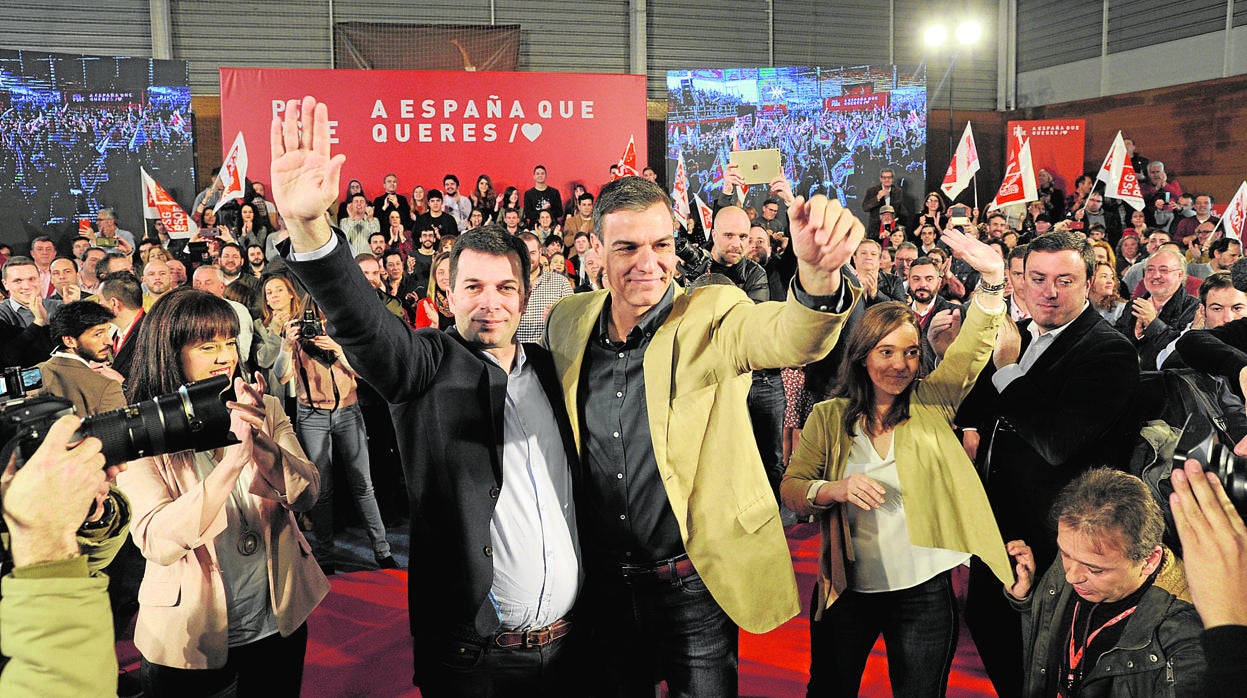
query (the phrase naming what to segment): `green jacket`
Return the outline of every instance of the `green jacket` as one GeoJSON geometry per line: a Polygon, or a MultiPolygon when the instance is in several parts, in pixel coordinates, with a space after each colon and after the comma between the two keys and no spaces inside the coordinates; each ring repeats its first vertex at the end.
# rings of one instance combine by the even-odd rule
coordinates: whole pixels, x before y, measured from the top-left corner
{"type": "MultiPolygon", "coordinates": [[[[1130,617],[1115,647],[1096,658],[1082,683],[1082,698],[1202,697],[1205,660],[1200,640],[1202,625],[1198,614],[1189,600],[1183,567],[1170,550],[1166,550],[1164,562],[1152,586],[1144,592],[1136,611],[1130,617]]],[[[1048,665],[1053,643],[1063,643],[1066,638],[1060,619],[1074,592],[1065,580],[1064,568],[1058,559],[1031,592],[1031,599],[1020,602],[1012,599],[1013,605],[1031,616],[1025,654],[1024,697],[1045,698],[1049,672],[1058,670],[1048,665]]]]}
{"type": "Polygon", "coordinates": [[[112,616],[107,592],[108,578],[102,572],[127,539],[130,517],[129,501],[114,487],[113,494],[115,510],[111,520],[99,528],[79,532],[79,544],[84,554],[71,559],[18,567],[0,581],[0,653],[11,659],[0,674],[0,696],[116,696],[118,666],[113,641],[112,616]]]}

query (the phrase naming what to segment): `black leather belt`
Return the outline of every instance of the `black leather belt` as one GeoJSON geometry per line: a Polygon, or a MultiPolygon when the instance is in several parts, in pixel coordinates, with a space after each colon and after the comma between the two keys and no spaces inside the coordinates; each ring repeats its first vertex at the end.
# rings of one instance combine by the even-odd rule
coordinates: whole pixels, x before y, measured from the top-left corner
{"type": "Polygon", "coordinates": [[[652,563],[636,565],[626,564],[619,565],[619,572],[624,579],[639,581],[648,580],[667,581],[687,577],[697,573],[686,553],[676,557],[652,563]]]}

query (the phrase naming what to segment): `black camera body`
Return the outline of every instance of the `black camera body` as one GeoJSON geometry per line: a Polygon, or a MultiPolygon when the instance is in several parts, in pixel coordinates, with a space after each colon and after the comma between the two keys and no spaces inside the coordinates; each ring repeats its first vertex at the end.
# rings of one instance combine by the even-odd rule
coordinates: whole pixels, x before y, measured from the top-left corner
{"type": "MultiPolygon", "coordinates": [[[[230,429],[230,415],[226,402],[234,399],[230,377],[217,376],[212,378],[189,383],[170,393],[112,411],[87,416],[74,436],[75,440],[88,437],[100,438],[106,467],[145,457],[187,450],[206,451],[237,443],[230,429]]],[[[12,400],[0,406],[0,443],[5,463],[15,444],[19,454],[19,465],[29,459],[43,441],[51,425],[62,416],[75,413],[72,403],[60,397],[46,395],[12,400]]]]}
{"type": "Polygon", "coordinates": [[[299,322],[299,335],[302,340],[314,340],[316,337],[326,335],[324,325],[314,304],[310,303],[305,309],[302,318],[299,322]]]}
{"type": "Polygon", "coordinates": [[[691,283],[708,272],[712,261],[710,253],[700,247],[690,244],[686,238],[680,237],[675,240],[675,253],[680,261],[681,273],[687,283],[691,283]]]}
{"type": "MultiPolygon", "coordinates": [[[[1207,417],[1199,414],[1191,414],[1184,425],[1173,455],[1172,469],[1182,469],[1187,458],[1197,460],[1205,471],[1214,473],[1222,484],[1227,495],[1241,515],[1247,516],[1247,458],[1235,455],[1232,445],[1227,445],[1219,438],[1218,429],[1207,417]]],[[[1167,477],[1160,485],[1160,490],[1165,499],[1173,491],[1167,477]]]]}
{"type": "Polygon", "coordinates": [[[23,368],[17,367],[8,367],[0,371],[0,405],[14,399],[24,398],[30,393],[42,388],[43,382],[41,371],[38,367],[23,368]]]}

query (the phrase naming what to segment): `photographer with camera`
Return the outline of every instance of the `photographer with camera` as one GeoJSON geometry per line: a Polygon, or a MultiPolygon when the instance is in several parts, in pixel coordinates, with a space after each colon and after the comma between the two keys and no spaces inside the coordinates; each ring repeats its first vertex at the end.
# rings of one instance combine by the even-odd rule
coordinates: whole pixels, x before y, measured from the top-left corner
{"type": "Polygon", "coordinates": [[[16,454],[9,458],[0,484],[11,569],[0,582],[0,652],[10,659],[0,675],[0,695],[115,695],[117,667],[107,589],[108,579],[100,573],[124,542],[131,517],[127,499],[107,485],[120,468],[105,469],[100,439],[86,438],[71,446],[80,421],[77,417],[63,416],[48,428],[42,443],[18,470],[16,454]],[[83,516],[96,503],[89,521],[83,516]]]}
{"type": "Polygon", "coordinates": [[[285,341],[274,369],[284,385],[295,380],[298,408],[297,427],[300,440],[319,472],[320,486],[319,497],[311,511],[313,530],[312,551],[324,574],[334,574],[333,453],[337,452],[345,466],[351,493],[358,507],[378,565],[382,569],[398,568],[386,539],[386,531],[374,493],[364,420],[358,400],[357,374],[347,360],[340,345],[325,333],[323,314],[310,298],[304,308],[302,319],[289,322],[285,330],[285,341]]]}
{"type": "MultiPolygon", "coordinates": [[[[167,437],[182,450],[132,461],[118,484],[133,501],[135,513],[133,538],[147,560],[134,641],[142,656],[141,677],[146,696],[217,695],[234,688],[239,695],[254,695],[265,689],[283,695],[299,694],[307,637],[306,619],[329,591],[329,584],[309,555],[292,512],[309,510],[319,495],[319,475],[301,447],[278,398],[265,395],[262,378],[251,384],[238,377],[238,316],[224,300],[204,292],[181,287],[171,292],[150,311],[140,334],[128,386],[132,401],[173,393],[182,395],[176,404],[186,403],[188,391],[178,391],[187,382],[229,376],[236,396],[225,403],[234,440],[228,446],[197,449],[193,433],[167,437]]],[[[207,413],[207,406],[198,406],[193,414],[207,413]]]]}

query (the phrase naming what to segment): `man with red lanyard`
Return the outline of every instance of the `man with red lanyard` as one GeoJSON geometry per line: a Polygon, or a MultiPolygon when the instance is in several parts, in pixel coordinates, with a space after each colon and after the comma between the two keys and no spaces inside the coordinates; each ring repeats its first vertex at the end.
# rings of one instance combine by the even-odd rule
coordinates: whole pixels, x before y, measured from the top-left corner
{"type": "Polygon", "coordinates": [[[1014,607],[1030,618],[1023,695],[1028,697],[1125,696],[1152,695],[1201,696],[1206,665],[1200,638],[1202,623],[1190,600],[1182,565],[1161,541],[1165,526],[1161,510],[1142,479],[1111,469],[1093,469],[1064,487],[1053,506],[1060,557],[1033,588],[1035,564],[1031,549],[1021,539],[1009,542],[1006,549],[1016,560],[1017,582],[1006,590],[1014,607]]]}

